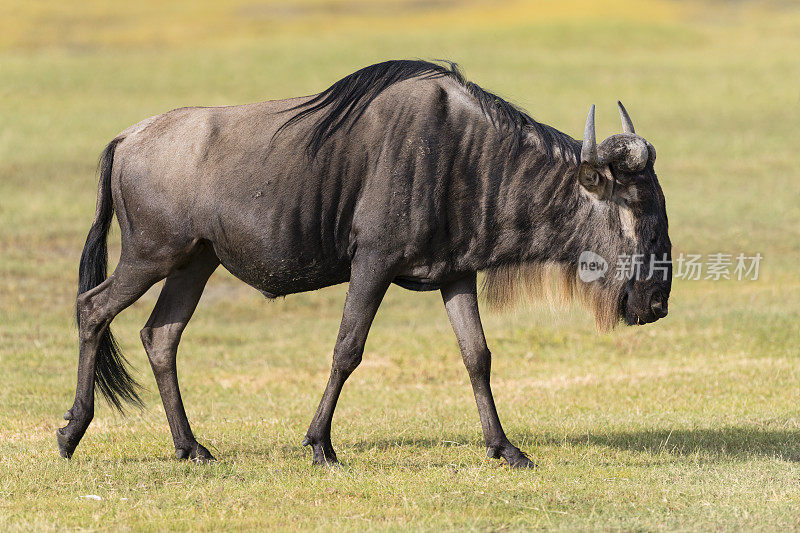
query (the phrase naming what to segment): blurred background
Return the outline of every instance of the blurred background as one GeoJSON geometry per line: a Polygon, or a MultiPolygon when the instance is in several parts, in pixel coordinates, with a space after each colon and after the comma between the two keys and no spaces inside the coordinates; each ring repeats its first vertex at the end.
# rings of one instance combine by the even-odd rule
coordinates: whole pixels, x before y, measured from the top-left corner
{"type": "MultiPolygon", "coordinates": [[[[253,525],[258,517],[285,525],[315,525],[314,516],[342,526],[389,525],[420,519],[430,527],[601,526],[610,527],[798,525],[791,507],[798,502],[800,293],[800,181],[797,162],[800,116],[800,7],[791,1],[581,0],[387,0],[221,1],[54,2],[0,2],[0,366],[2,373],[0,428],[0,525],[100,527],[107,518],[142,526],[144,514],[187,527],[184,504],[205,508],[206,525],[253,525]],[[201,472],[175,469],[168,429],[138,335],[158,295],[154,289],[113,323],[147,391],[148,410],[121,419],[99,403],[95,420],[71,464],[57,460],[53,432],[73,398],[77,353],[73,314],[79,256],[95,209],[97,156],[108,141],[130,124],[179,106],[236,104],[311,94],[365,65],[393,58],[449,59],[460,63],[469,79],[521,106],[540,121],[580,138],[589,104],[597,104],[598,138],[620,131],[616,100],[624,101],[637,128],[658,150],[656,169],[666,196],[674,253],[763,255],[756,281],[674,281],[669,317],[653,325],[598,336],[587,311],[528,307],[507,314],[485,313],[498,406],[510,436],[541,463],[535,482],[502,474],[482,460],[482,439],[469,384],[438,296],[391,289],[377,317],[363,363],[345,389],[334,425],[334,445],[354,466],[344,478],[316,480],[305,467],[311,458],[298,445],[324,386],[346,285],[270,303],[220,269],[213,278],[185,335],[179,360],[185,402],[196,433],[224,462],[201,472]],[[72,504],[76,494],[100,490],[135,504],[107,503],[91,512],[72,504]],[[348,489],[348,512],[342,513],[338,496],[317,501],[308,495],[348,489]],[[153,486],[143,479],[178,475],[173,486],[153,486]],[[390,487],[374,477],[376,470],[393,480],[390,487]],[[248,505],[261,510],[246,520],[248,505]],[[435,502],[446,491],[448,506],[435,502]],[[490,488],[477,480],[494,477],[490,488]]],[[[118,230],[111,236],[111,263],[118,255],[118,230]]]]}

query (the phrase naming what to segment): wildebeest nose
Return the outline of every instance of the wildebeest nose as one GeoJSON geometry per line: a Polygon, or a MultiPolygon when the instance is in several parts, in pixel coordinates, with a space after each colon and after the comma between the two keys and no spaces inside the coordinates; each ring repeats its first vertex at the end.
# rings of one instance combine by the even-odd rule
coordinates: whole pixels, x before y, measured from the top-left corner
{"type": "Polygon", "coordinates": [[[668,305],[666,299],[661,291],[656,291],[651,295],[650,306],[651,310],[657,319],[664,318],[668,313],[668,305]]]}

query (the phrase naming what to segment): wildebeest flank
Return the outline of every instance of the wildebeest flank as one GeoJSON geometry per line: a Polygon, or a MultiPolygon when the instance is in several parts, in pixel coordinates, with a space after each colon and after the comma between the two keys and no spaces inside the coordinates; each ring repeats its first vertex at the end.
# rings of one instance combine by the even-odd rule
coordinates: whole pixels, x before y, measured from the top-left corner
{"type": "Polygon", "coordinates": [[[576,278],[578,256],[589,249],[613,263],[619,254],[670,255],[664,199],[653,169],[655,149],[637,134],[622,105],[623,133],[595,143],[593,106],[582,142],[536,121],[507,102],[464,79],[455,66],[418,61],[390,61],[361,69],[316,96],[230,107],[178,109],[131,126],[110,142],[101,158],[97,209],[80,264],[78,381],[74,405],[64,414],[69,423],[58,431],[60,454],[70,458],[93,417],[95,385],[116,406],[140,400],[108,327],[113,318],[157,282],[166,278],[160,297],[141,335],[161,394],[178,457],[209,461],[211,454],[194,438],[181,400],[176,371],[176,347],[209,278],[219,264],[270,298],[350,281],[329,380],[303,443],[312,447],[315,463],[337,462],[330,438],[331,419],[344,382],[360,363],[369,326],[390,283],[414,290],[440,290],[472,383],[489,455],[503,458],[513,467],[527,467],[533,463],[507,439],[498,418],[489,383],[491,359],[479,317],[476,272],[485,271],[489,301],[503,304],[519,281],[537,288],[546,270],[556,272],[569,296],[575,294],[591,305],[600,327],[651,322],[665,315],[672,277],[621,279],[609,275],[586,284],[576,278]],[[115,212],[121,229],[122,253],[116,270],[106,279],[106,236],[115,212]]]}

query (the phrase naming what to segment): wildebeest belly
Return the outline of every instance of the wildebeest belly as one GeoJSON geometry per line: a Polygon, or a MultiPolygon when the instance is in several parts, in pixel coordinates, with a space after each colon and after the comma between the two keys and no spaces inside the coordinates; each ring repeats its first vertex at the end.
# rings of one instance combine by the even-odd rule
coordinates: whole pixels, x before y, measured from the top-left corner
{"type": "Polygon", "coordinates": [[[350,274],[349,263],[337,263],[314,261],[305,261],[301,259],[289,257],[277,260],[270,258],[266,260],[254,259],[248,256],[229,250],[221,249],[214,247],[224,267],[241,280],[257,289],[269,298],[318,289],[348,281],[350,274]]]}
{"type": "Polygon", "coordinates": [[[317,289],[347,281],[350,275],[350,259],[347,254],[346,234],[350,227],[336,231],[336,217],[328,215],[301,195],[284,194],[271,198],[267,196],[250,193],[247,197],[219,203],[207,222],[206,232],[223,266],[235,276],[269,296],[279,296],[317,289]]]}
{"type": "Polygon", "coordinates": [[[317,289],[347,281],[350,275],[350,260],[334,243],[321,238],[319,228],[304,226],[289,214],[283,219],[270,220],[269,216],[250,217],[240,212],[235,216],[227,217],[221,216],[212,229],[211,242],[223,266],[238,278],[259,290],[267,296],[272,297],[317,289]]]}

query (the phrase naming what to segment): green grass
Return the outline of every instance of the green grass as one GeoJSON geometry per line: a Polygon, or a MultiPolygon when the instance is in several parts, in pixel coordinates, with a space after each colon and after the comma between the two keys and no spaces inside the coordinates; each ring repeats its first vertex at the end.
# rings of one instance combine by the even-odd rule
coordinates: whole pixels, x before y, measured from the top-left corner
{"type": "Polygon", "coordinates": [[[157,18],[157,3],[119,20],[93,3],[71,13],[5,5],[0,52],[0,529],[445,529],[783,530],[800,528],[800,182],[797,178],[800,69],[800,13],[777,2],[766,6],[658,4],[659,18],[648,18],[649,3],[615,1],[608,16],[574,13],[557,2],[492,8],[414,4],[350,13],[362,4],[315,4],[306,11],[238,3],[184,20],[157,18]],[[511,314],[485,314],[497,403],[508,435],[539,463],[534,472],[515,472],[485,457],[473,396],[438,295],[391,289],[372,328],[363,364],[347,384],[334,420],[333,439],[344,468],[330,470],[311,467],[309,451],[299,445],[324,387],[346,287],[340,286],[271,303],[222,271],[214,275],[181,345],[179,368],[188,414],[199,439],[221,459],[207,466],[175,462],[169,432],[138,333],[155,301],[155,290],[118,317],[113,326],[147,388],[147,410],[121,418],[99,403],[95,419],[71,462],[59,459],[53,435],[73,397],[77,356],[73,311],[77,261],[95,208],[95,159],[109,138],[135,121],[177,106],[239,103],[311,93],[367,63],[395,57],[450,57],[462,63],[470,78],[522,105],[540,120],[579,136],[589,103],[598,103],[598,137],[618,131],[615,100],[624,100],[640,132],[658,148],[657,170],[665,191],[676,253],[759,252],[765,255],[758,282],[675,282],[667,320],[599,336],[584,310],[521,309],[511,314]]]}

